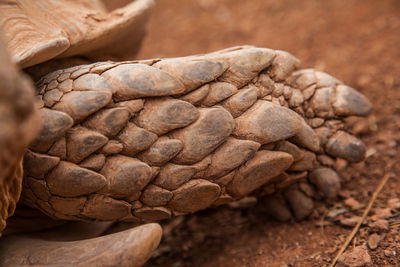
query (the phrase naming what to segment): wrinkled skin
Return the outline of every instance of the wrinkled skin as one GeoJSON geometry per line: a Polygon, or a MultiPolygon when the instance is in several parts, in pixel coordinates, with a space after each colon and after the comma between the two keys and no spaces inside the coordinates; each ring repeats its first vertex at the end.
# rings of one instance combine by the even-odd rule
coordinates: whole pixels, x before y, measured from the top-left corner
{"type": "Polygon", "coordinates": [[[353,163],[363,160],[366,148],[357,138],[347,133],[343,119],[349,116],[367,116],[371,111],[371,104],[365,97],[328,74],[310,69],[298,70],[300,61],[287,52],[255,47],[236,47],[201,56],[171,59],[159,59],[136,62],[103,62],[59,70],[44,77],[38,84],[38,93],[40,100],[40,114],[44,124],[38,136],[26,153],[24,166],[26,175],[23,192],[23,203],[40,210],[53,218],[68,220],[128,221],[133,222],[155,221],[224,204],[252,194],[263,196],[268,211],[279,220],[304,219],[313,212],[315,197],[335,198],[340,188],[340,179],[335,170],[335,159],[340,158],[353,163]]]}
{"type": "MultiPolygon", "coordinates": [[[[96,225],[92,223],[85,225],[67,225],[51,231],[34,234],[10,234],[7,228],[0,239],[0,266],[22,266],[26,265],[57,266],[73,265],[78,266],[140,266],[145,263],[159,244],[162,233],[161,227],[157,224],[148,224],[116,233],[104,235],[109,225],[96,225]]],[[[0,45],[0,161],[0,236],[6,225],[6,221],[13,213],[21,193],[23,174],[22,159],[28,145],[38,132],[41,121],[37,110],[34,106],[34,90],[30,80],[19,72],[11,62],[1,42],[0,45]]],[[[43,225],[32,225],[38,222],[33,218],[25,217],[24,226],[19,231],[29,231],[31,227],[46,227],[43,225]]],[[[12,221],[10,227],[16,229],[12,221]]]]}

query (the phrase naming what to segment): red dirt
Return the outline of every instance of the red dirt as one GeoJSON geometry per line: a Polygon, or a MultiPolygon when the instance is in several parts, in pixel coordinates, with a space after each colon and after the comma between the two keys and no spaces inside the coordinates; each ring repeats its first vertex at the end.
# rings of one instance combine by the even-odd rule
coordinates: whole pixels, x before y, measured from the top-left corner
{"type": "MultiPolygon", "coordinates": [[[[400,2],[396,0],[377,1],[373,0],[322,1],[312,0],[256,0],[250,1],[228,0],[204,0],[198,1],[176,0],[159,0],[153,13],[148,34],[138,58],[186,56],[192,54],[209,52],[235,45],[247,44],[289,51],[301,59],[303,67],[311,67],[328,72],[366,95],[374,103],[374,112],[365,124],[355,121],[353,130],[361,135],[368,148],[369,157],[362,163],[350,166],[342,171],[344,189],[339,200],[335,203],[321,205],[313,219],[303,222],[278,223],[268,218],[260,205],[245,209],[235,209],[223,207],[198,213],[194,215],[176,218],[164,224],[164,236],[160,249],[146,266],[326,266],[334,257],[352,228],[346,227],[337,222],[345,217],[360,216],[372,194],[385,172],[384,167],[390,163],[394,164],[390,171],[391,177],[372,208],[386,208],[388,200],[400,196],[400,75],[400,2]],[[330,220],[323,216],[344,206],[344,200],[350,196],[359,201],[362,207],[330,220]]],[[[368,249],[374,266],[400,266],[400,211],[393,209],[391,218],[387,219],[390,226],[389,232],[379,234],[383,239],[375,250],[368,249]]],[[[365,244],[372,232],[371,227],[362,226],[350,247],[365,244]]]]}

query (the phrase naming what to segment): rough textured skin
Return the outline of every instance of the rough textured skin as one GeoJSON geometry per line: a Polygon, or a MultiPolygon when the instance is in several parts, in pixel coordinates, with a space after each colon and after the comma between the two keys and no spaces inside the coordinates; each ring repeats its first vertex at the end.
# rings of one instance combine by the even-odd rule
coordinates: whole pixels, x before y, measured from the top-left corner
{"type": "Polygon", "coordinates": [[[101,60],[113,58],[121,58],[129,59],[135,57],[145,33],[145,26],[154,2],[153,0],[135,0],[123,7],[111,11],[106,9],[110,4],[105,3],[101,0],[60,0],[56,1],[48,0],[33,1],[29,0],[0,1],[0,26],[4,31],[4,36],[10,50],[13,61],[23,68],[31,66],[55,58],[63,58],[78,55],[89,57],[93,60],[101,60]]]}
{"type": "Polygon", "coordinates": [[[0,139],[0,237],[2,231],[6,225],[6,219],[13,214],[22,189],[22,159],[29,142],[34,138],[35,134],[39,129],[38,113],[34,107],[34,91],[33,86],[27,78],[19,73],[12,64],[0,39],[0,139]]]}
{"type": "Polygon", "coordinates": [[[281,209],[271,208],[271,213],[280,219],[289,219],[292,211],[297,220],[307,217],[313,210],[313,197],[318,197],[316,189],[329,198],[335,197],[341,183],[334,170],[335,158],[340,157],[352,162],[362,161],[366,149],[358,139],[347,133],[342,118],[353,115],[364,116],[371,112],[371,104],[364,96],[327,74],[310,69],[297,70],[300,61],[287,52],[255,47],[236,47],[201,56],[134,62],[103,62],[56,71],[44,77],[37,86],[44,126],[25,156],[24,202],[55,218],[70,220],[100,220],[151,221],[169,218],[174,215],[193,212],[239,199],[249,194],[267,195],[267,203],[282,205],[281,209]]]}

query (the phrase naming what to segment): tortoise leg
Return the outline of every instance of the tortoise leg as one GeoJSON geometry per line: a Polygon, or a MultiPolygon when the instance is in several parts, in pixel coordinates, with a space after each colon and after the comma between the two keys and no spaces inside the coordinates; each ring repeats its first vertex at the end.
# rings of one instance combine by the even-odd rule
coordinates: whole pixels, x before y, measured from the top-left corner
{"type": "MultiPolygon", "coordinates": [[[[127,230],[99,237],[92,237],[101,233],[102,227],[96,230],[82,231],[75,227],[73,232],[66,233],[61,227],[49,233],[14,235],[6,236],[0,239],[0,265],[5,266],[23,266],[27,265],[54,266],[142,266],[150,257],[159,244],[162,233],[161,227],[158,224],[153,223],[143,225],[127,230]],[[71,241],[65,241],[66,237],[68,239],[87,238],[83,240],[71,241]]],[[[88,230],[87,226],[84,230],[88,230]]]]}
{"type": "Polygon", "coordinates": [[[343,119],[349,116],[367,116],[371,111],[371,104],[363,95],[329,75],[312,69],[298,71],[299,60],[286,52],[254,47],[237,47],[201,56],[133,62],[101,62],[57,71],[45,76],[38,84],[38,93],[42,100],[41,115],[45,124],[25,156],[24,202],[39,209],[52,217],[69,220],[92,220],[153,221],[193,212],[239,199],[250,194],[277,196],[271,203],[280,203],[287,207],[286,218],[292,214],[299,220],[306,218],[314,208],[313,199],[321,197],[334,198],[340,188],[340,180],[334,169],[336,157],[352,162],[364,160],[365,147],[358,139],[347,132],[343,119]]]}

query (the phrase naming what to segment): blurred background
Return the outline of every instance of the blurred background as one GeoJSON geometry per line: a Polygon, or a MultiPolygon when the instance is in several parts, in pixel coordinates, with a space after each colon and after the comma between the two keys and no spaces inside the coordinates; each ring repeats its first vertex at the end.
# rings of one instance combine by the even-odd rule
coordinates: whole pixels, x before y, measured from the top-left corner
{"type": "MultiPolygon", "coordinates": [[[[142,59],[158,57],[173,57],[204,53],[233,46],[246,44],[288,51],[302,60],[302,68],[315,68],[329,73],[365,94],[374,104],[374,113],[365,124],[353,123],[352,130],[361,137],[368,147],[368,157],[365,162],[350,166],[343,172],[344,192],[361,203],[367,203],[383,174],[385,165],[394,162],[393,175],[376,202],[375,207],[385,209],[389,200],[400,196],[400,159],[399,153],[400,133],[400,0],[332,0],[328,1],[312,0],[200,0],[196,1],[180,0],[158,0],[153,11],[147,34],[138,57],[142,59]]],[[[164,225],[164,238],[159,250],[147,266],[325,266],[332,259],[351,229],[332,223],[319,228],[322,216],[306,222],[282,224],[268,220],[259,207],[240,210],[221,207],[190,216],[178,217],[164,225]]],[[[398,227],[400,221],[393,220],[391,228],[376,250],[369,252],[375,266],[400,266],[400,237],[398,227]]],[[[368,235],[360,230],[354,245],[366,244],[368,235]]],[[[342,203],[345,197],[329,207],[320,207],[323,213],[342,203]]]]}

